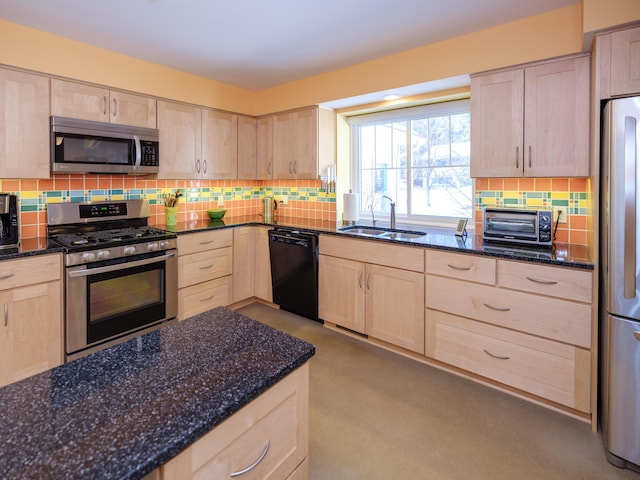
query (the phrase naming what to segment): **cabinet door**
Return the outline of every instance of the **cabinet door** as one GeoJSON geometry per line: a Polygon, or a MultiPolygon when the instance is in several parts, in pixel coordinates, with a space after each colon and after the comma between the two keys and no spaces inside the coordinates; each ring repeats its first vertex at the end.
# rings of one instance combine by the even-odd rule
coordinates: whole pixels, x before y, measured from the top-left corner
{"type": "Polygon", "coordinates": [[[29,285],[2,292],[0,296],[1,319],[0,324],[0,386],[37,374],[62,364],[63,360],[63,349],[61,303],[62,294],[60,281],[29,285]]]}
{"type": "Polygon", "coordinates": [[[293,112],[287,112],[273,116],[273,170],[272,179],[288,179],[293,178],[293,163],[297,148],[297,144],[296,140],[297,130],[293,112]]]}
{"type": "Polygon", "coordinates": [[[492,74],[474,76],[471,80],[471,163],[470,167],[471,177],[522,177],[523,167],[524,73],[521,68],[492,74]]]}
{"type": "Polygon", "coordinates": [[[524,167],[524,176],[543,177],[589,176],[589,122],[590,118],[589,97],[589,57],[578,58],[551,62],[530,67],[525,69],[525,111],[524,144],[525,152],[524,167]]]}
{"type": "Polygon", "coordinates": [[[208,109],[202,109],[202,178],[213,179],[237,179],[237,115],[208,109]]]}
{"type": "Polygon", "coordinates": [[[0,178],[49,178],[49,105],[50,95],[48,78],[31,74],[0,69],[0,178]]]}
{"type": "Polygon", "coordinates": [[[268,227],[254,227],[256,236],[255,241],[255,283],[254,281],[255,296],[261,299],[271,302],[273,301],[272,279],[271,275],[270,254],[269,250],[268,227]]]}
{"type": "Polygon", "coordinates": [[[309,109],[301,110],[294,112],[296,148],[292,166],[293,177],[301,179],[316,179],[318,176],[318,109],[314,107],[309,109]]]}
{"type": "Polygon", "coordinates": [[[370,336],[424,355],[424,320],[425,310],[424,275],[420,273],[375,265],[367,265],[365,282],[366,292],[366,333],[370,336]]]}
{"type": "Polygon", "coordinates": [[[157,109],[156,100],[148,97],[121,92],[110,91],[110,119],[111,123],[137,126],[147,128],[157,128],[157,109]]]}
{"type": "Polygon", "coordinates": [[[636,94],[640,93],[640,27],[611,33],[611,95],[614,96],[636,94]]]}
{"type": "Polygon", "coordinates": [[[237,147],[238,169],[238,179],[246,179],[255,180],[257,177],[257,122],[255,118],[242,115],[238,115],[238,142],[237,147]]]}
{"type": "Polygon", "coordinates": [[[271,116],[259,118],[257,121],[257,143],[256,166],[257,174],[256,178],[259,180],[268,180],[272,178],[273,174],[273,117],[271,116]]]}
{"type": "Polygon", "coordinates": [[[61,116],[96,121],[109,122],[109,99],[110,93],[108,89],[94,86],[71,82],[55,79],[51,79],[51,114],[55,116],[61,116]]]}
{"type": "Polygon", "coordinates": [[[160,153],[160,170],[157,178],[168,179],[196,179],[200,177],[202,169],[201,144],[201,112],[199,108],[177,103],[165,101],[158,101],[158,126],[161,144],[160,153]]]}
{"type": "Polygon", "coordinates": [[[319,317],[324,320],[360,333],[365,333],[365,264],[347,259],[321,255],[319,263],[319,317]]]}
{"type": "Polygon", "coordinates": [[[254,256],[255,246],[254,227],[238,227],[233,229],[233,303],[254,297],[254,256]]]}

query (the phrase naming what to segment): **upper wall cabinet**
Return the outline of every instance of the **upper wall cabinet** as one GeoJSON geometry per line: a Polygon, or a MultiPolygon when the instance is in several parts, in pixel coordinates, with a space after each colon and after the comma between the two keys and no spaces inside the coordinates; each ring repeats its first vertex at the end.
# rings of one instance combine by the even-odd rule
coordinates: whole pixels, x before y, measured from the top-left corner
{"type": "MultiPolygon", "coordinates": [[[[273,116],[272,125],[272,170],[271,179],[317,179],[321,171],[335,163],[336,149],[335,141],[336,119],[333,111],[322,108],[316,106],[277,114],[273,116]]],[[[260,124],[258,127],[260,135],[260,124]]]]}
{"type": "Polygon", "coordinates": [[[59,116],[151,128],[156,128],[156,100],[148,97],[121,92],[95,86],[55,79],[51,79],[51,115],[59,116]]]}
{"type": "Polygon", "coordinates": [[[17,71],[0,69],[0,178],[49,178],[50,173],[49,136],[49,117],[50,101],[49,78],[17,71]]]}
{"type": "Polygon", "coordinates": [[[596,40],[596,51],[600,73],[600,98],[608,98],[640,94],[640,26],[635,27],[609,33],[598,36],[596,40]]]}
{"type": "Polygon", "coordinates": [[[269,180],[273,178],[273,116],[265,116],[257,119],[256,132],[257,139],[256,140],[257,145],[256,160],[256,179],[261,180],[269,180]]]}
{"type": "Polygon", "coordinates": [[[237,114],[208,109],[202,109],[202,177],[209,179],[236,179],[238,175],[237,151],[238,129],[238,118],[237,114]]]}
{"type": "Polygon", "coordinates": [[[589,175],[589,56],[578,56],[545,62],[523,67],[473,75],[471,79],[471,177],[584,177],[589,175]]]}
{"type": "Polygon", "coordinates": [[[243,115],[238,115],[237,122],[237,178],[253,180],[257,179],[257,122],[256,118],[243,115]]]}

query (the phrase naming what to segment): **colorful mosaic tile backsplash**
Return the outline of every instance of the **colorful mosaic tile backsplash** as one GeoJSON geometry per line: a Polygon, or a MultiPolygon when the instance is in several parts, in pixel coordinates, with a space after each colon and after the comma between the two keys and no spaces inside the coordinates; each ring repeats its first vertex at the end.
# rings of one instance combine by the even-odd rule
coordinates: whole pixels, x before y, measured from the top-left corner
{"type": "Polygon", "coordinates": [[[163,195],[180,189],[185,196],[178,202],[178,221],[207,219],[207,209],[218,208],[220,199],[227,210],[226,217],[257,214],[262,212],[261,199],[266,195],[271,195],[280,200],[286,199],[287,204],[280,204],[278,215],[284,217],[318,218],[326,220],[335,219],[336,215],[335,193],[328,194],[320,188],[320,181],[299,180],[291,181],[189,181],[147,180],[142,177],[79,175],[59,175],[49,180],[0,180],[0,191],[19,195],[21,238],[41,237],[46,236],[46,205],[53,203],[147,198],[151,208],[150,225],[164,225],[164,210],[163,195]]]}
{"type": "Polygon", "coordinates": [[[558,225],[556,233],[556,241],[582,245],[587,245],[589,240],[588,229],[588,217],[592,215],[589,184],[589,178],[521,178],[492,178],[490,179],[476,179],[476,191],[475,195],[476,215],[475,223],[477,232],[482,232],[482,208],[488,207],[538,208],[552,210],[552,207],[562,207],[567,214],[567,223],[558,225]]]}
{"type": "MultiPolygon", "coordinates": [[[[278,216],[289,217],[336,220],[336,194],[323,192],[320,181],[301,180],[261,181],[186,181],[148,180],[142,177],[80,175],[58,175],[49,180],[0,180],[0,191],[18,194],[20,201],[21,238],[42,237],[46,235],[46,206],[50,203],[146,198],[151,206],[150,225],[164,225],[163,195],[179,189],[185,194],[179,203],[178,222],[207,218],[206,210],[217,207],[220,198],[227,210],[227,217],[259,214],[262,210],[261,198],[269,194],[280,200],[286,199],[287,203],[279,205],[278,216]]],[[[559,225],[556,236],[557,241],[583,245],[588,245],[587,223],[591,215],[589,182],[587,178],[493,179],[476,179],[475,189],[476,231],[481,232],[482,208],[486,206],[550,208],[557,205],[566,208],[568,223],[559,225]]]]}

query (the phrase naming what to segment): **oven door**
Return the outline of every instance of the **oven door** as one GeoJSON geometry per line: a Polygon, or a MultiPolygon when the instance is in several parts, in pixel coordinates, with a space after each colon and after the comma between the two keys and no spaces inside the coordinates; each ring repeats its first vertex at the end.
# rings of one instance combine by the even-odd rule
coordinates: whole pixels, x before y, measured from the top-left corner
{"type": "Polygon", "coordinates": [[[66,350],[68,358],[75,353],[91,351],[116,343],[150,328],[173,319],[177,316],[177,255],[175,250],[143,255],[94,264],[67,268],[65,293],[66,329],[66,350]]]}

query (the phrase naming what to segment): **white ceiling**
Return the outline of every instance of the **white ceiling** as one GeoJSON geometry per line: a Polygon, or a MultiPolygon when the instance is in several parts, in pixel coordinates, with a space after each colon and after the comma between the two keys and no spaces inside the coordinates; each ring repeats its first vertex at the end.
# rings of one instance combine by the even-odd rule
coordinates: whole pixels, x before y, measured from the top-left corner
{"type": "Polygon", "coordinates": [[[576,3],[579,0],[400,0],[386,1],[364,0],[77,0],[0,0],[0,18],[78,41],[250,90],[260,90],[457,36],[576,3]]]}

